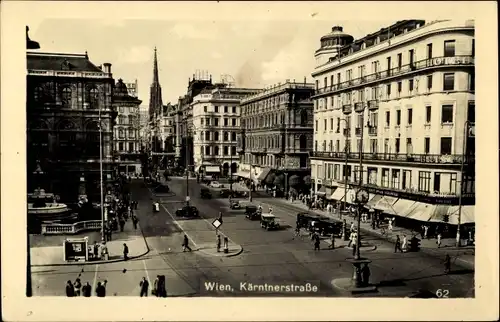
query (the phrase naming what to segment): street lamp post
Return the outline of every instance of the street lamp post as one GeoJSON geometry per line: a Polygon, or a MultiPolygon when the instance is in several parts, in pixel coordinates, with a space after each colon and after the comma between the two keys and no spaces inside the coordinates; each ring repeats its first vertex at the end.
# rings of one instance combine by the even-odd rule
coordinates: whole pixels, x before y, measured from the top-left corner
{"type": "Polygon", "coordinates": [[[462,202],[464,186],[464,170],[466,154],[467,142],[469,132],[469,128],[471,124],[471,122],[467,120],[464,124],[464,137],[462,157],[461,164],[461,176],[459,196],[458,220],[456,238],[456,247],[461,247],[461,241],[460,243],[461,235],[460,237],[461,233],[460,231],[461,227],[461,216],[462,202]]]}
{"type": "Polygon", "coordinates": [[[101,223],[101,240],[105,242],[105,233],[104,228],[105,230],[104,206],[103,183],[103,156],[102,135],[102,125],[101,112],[101,108],[99,108],[99,147],[100,157],[99,155],[100,161],[100,201],[101,223]]]}
{"type": "MultiPolygon", "coordinates": [[[[345,212],[347,208],[347,204],[346,200],[347,196],[348,180],[347,174],[348,160],[349,149],[348,148],[347,141],[349,133],[348,133],[350,128],[347,119],[340,119],[340,121],[344,121],[346,123],[345,132],[345,158],[344,179],[345,186],[344,188],[343,209],[345,212]]],[[[342,211],[339,210],[340,218],[341,220],[342,218],[342,211]]]]}

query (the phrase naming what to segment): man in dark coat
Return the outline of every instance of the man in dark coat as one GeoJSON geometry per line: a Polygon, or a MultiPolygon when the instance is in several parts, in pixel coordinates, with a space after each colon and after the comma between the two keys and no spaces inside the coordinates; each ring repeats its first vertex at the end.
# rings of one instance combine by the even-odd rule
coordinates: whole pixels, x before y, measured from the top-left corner
{"type": "Polygon", "coordinates": [[[404,252],[403,251],[401,247],[401,241],[399,235],[396,236],[395,248],[394,253],[395,253],[399,250],[400,252],[404,252]]]}
{"type": "Polygon", "coordinates": [[[184,234],[183,242],[182,247],[183,245],[183,250],[185,253],[186,249],[190,251],[191,252],[192,250],[189,245],[189,241],[187,236],[188,235],[184,234]]]}
{"type": "Polygon", "coordinates": [[[99,282],[97,284],[96,290],[95,290],[97,298],[98,297],[105,297],[106,295],[106,287],[107,281],[106,279],[103,283],[99,282]]]}
{"type": "Polygon", "coordinates": [[[363,267],[361,269],[362,280],[362,284],[365,286],[367,286],[369,285],[369,281],[371,273],[369,267],[367,263],[365,263],[363,267]]]}
{"type": "Polygon", "coordinates": [[[123,254],[124,260],[128,260],[128,257],[129,251],[128,247],[126,243],[124,243],[123,246],[123,254]]]}
{"type": "Polygon", "coordinates": [[[91,295],[91,287],[89,283],[90,282],[86,282],[86,283],[82,288],[82,295],[85,297],[90,297],[91,295]]]}
{"type": "Polygon", "coordinates": [[[148,295],[149,282],[147,280],[144,276],[140,283],[140,297],[144,297],[143,296],[147,297],[148,295]]]}
{"type": "Polygon", "coordinates": [[[75,292],[73,284],[70,280],[68,280],[66,286],[66,296],[69,297],[73,297],[75,296],[75,292]]]}
{"type": "Polygon", "coordinates": [[[134,229],[137,229],[137,225],[139,220],[138,219],[134,214],[132,217],[132,220],[134,229]]]}

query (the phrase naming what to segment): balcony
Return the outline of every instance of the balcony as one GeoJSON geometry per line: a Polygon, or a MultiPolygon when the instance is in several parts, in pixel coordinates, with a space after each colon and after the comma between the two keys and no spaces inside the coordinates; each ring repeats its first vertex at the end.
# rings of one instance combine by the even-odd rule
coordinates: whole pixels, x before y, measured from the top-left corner
{"type": "MultiPolygon", "coordinates": [[[[388,162],[405,162],[426,164],[455,165],[460,165],[464,157],[463,155],[442,155],[420,154],[406,154],[384,153],[363,153],[363,158],[365,161],[388,162]]],[[[338,160],[341,161],[345,160],[346,156],[344,152],[315,151],[310,153],[310,156],[314,158],[338,160]]],[[[469,156],[465,156],[464,160],[465,164],[471,164],[475,163],[475,155],[471,155],[469,156]]],[[[347,158],[357,162],[359,159],[359,153],[349,153],[347,158]]]]}
{"type": "Polygon", "coordinates": [[[375,126],[372,126],[368,127],[368,134],[371,136],[376,136],[377,134],[377,127],[375,126]]]}
{"type": "Polygon", "coordinates": [[[363,112],[364,108],[364,107],[362,102],[358,102],[354,104],[354,108],[355,112],[363,112]]]}
{"type": "Polygon", "coordinates": [[[422,60],[399,67],[375,73],[358,78],[331,86],[322,88],[317,90],[313,98],[318,98],[326,95],[356,88],[357,87],[365,86],[371,83],[383,81],[388,78],[401,76],[407,74],[414,73],[434,68],[447,67],[455,67],[459,66],[466,67],[474,67],[475,61],[475,57],[468,55],[461,55],[463,56],[443,57],[435,57],[422,60]]]}
{"type": "Polygon", "coordinates": [[[369,100],[368,103],[368,109],[370,110],[374,110],[378,109],[379,105],[377,100],[369,100]]]}
{"type": "Polygon", "coordinates": [[[344,104],[342,107],[342,112],[345,114],[351,114],[352,112],[352,105],[350,104],[344,104]]]}
{"type": "Polygon", "coordinates": [[[357,136],[361,136],[362,132],[362,128],[358,127],[356,128],[355,129],[355,135],[357,136]]]}
{"type": "Polygon", "coordinates": [[[343,135],[346,136],[350,136],[351,134],[350,128],[348,129],[343,129],[343,135]]]}

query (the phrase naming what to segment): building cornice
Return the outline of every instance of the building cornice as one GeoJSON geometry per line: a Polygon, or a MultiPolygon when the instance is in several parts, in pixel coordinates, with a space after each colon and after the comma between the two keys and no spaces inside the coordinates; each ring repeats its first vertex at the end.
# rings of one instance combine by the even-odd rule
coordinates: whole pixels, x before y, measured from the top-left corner
{"type": "Polygon", "coordinates": [[[63,71],[45,70],[27,69],[27,76],[34,76],[57,77],[65,77],[82,78],[105,79],[112,80],[112,73],[97,72],[93,72],[71,71],[63,71]]]}

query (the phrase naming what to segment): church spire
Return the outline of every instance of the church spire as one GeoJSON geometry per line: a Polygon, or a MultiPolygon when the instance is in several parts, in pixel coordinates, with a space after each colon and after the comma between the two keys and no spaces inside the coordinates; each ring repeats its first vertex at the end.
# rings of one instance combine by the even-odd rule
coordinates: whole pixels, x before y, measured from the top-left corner
{"type": "Polygon", "coordinates": [[[158,70],[157,53],[157,49],[155,46],[154,51],[153,74],[153,81],[150,87],[150,96],[149,109],[150,121],[157,117],[161,112],[163,106],[162,101],[162,93],[161,86],[159,82],[158,70]]]}
{"type": "Polygon", "coordinates": [[[158,68],[157,57],[157,49],[155,45],[154,52],[154,58],[153,75],[153,84],[159,84],[158,68]]]}

